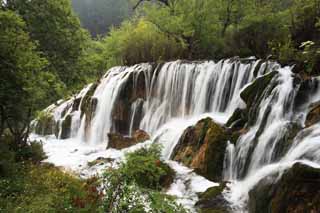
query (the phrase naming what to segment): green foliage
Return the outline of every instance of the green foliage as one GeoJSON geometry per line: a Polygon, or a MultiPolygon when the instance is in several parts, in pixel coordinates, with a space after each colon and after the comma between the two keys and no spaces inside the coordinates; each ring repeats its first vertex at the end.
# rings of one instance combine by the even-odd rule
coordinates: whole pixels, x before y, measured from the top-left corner
{"type": "Polygon", "coordinates": [[[183,47],[181,43],[173,38],[170,38],[156,28],[155,26],[143,19],[141,19],[136,21],[124,22],[120,28],[113,28],[108,36],[103,41],[106,47],[106,51],[104,51],[105,57],[107,59],[109,67],[121,64],[130,65],[143,62],[158,61],[164,61],[181,57],[183,51],[183,47]]]}
{"type": "Polygon", "coordinates": [[[21,147],[17,150],[15,155],[17,160],[20,161],[26,160],[34,163],[38,163],[47,158],[47,157],[43,149],[42,143],[31,141],[25,146],[21,147]]]}
{"type": "Polygon", "coordinates": [[[9,178],[0,178],[0,211],[7,212],[99,212],[99,208],[101,197],[99,191],[97,191],[97,184],[95,180],[89,180],[85,182],[62,172],[54,167],[48,165],[40,166],[27,165],[20,165],[15,174],[9,178]]]}
{"type": "Polygon", "coordinates": [[[161,148],[157,145],[152,145],[149,149],[145,148],[140,149],[134,152],[130,153],[126,156],[126,163],[121,167],[122,172],[126,174],[128,180],[136,183],[140,186],[146,188],[155,189],[159,190],[163,184],[163,179],[174,175],[173,171],[165,164],[159,160],[160,158],[161,148]]]}
{"type": "Polygon", "coordinates": [[[106,193],[104,200],[104,208],[106,212],[187,212],[180,205],[176,204],[173,197],[166,195],[156,190],[161,190],[161,178],[167,175],[172,176],[174,175],[172,170],[167,165],[160,161],[160,148],[158,145],[154,145],[149,148],[143,148],[131,153],[126,156],[126,162],[120,165],[119,169],[110,169],[104,173],[104,186],[106,193]]]}
{"type": "Polygon", "coordinates": [[[28,30],[32,39],[39,42],[38,48],[49,61],[49,67],[46,68],[51,72],[58,75],[59,79],[63,82],[70,88],[77,88],[76,84],[84,81],[83,76],[78,72],[82,71],[78,66],[78,64],[80,57],[83,53],[86,43],[90,40],[87,32],[81,28],[79,20],[72,10],[70,0],[50,0],[46,1],[38,0],[29,1],[21,0],[15,0],[12,7],[22,16],[27,25],[28,30]]]}
{"type": "Polygon", "coordinates": [[[46,94],[45,89],[38,84],[39,80],[44,80],[40,76],[43,68],[47,65],[47,61],[41,57],[40,53],[36,51],[36,44],[32,42],[26,30],[26,26],[23,20],[13,12],[0,10],[0,57],[1,61],[0,66],[0,100],[1,104],[0,109],[0,137],[6,128],[9,128],[18,143],[21,140],[26,140],[26,134],[29,123],[34,112],[34,108],[42,103],[46,104],[46,94]]]}

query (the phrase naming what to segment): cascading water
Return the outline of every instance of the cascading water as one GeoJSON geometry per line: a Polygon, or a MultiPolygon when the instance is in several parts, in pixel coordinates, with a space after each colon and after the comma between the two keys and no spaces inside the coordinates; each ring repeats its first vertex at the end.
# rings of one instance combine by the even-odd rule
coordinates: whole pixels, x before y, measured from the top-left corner
{"type": "Polygon", "coordinates": [[[249,192],[259,181],[268,176],[280,173],[289,168],[296,163],[299,162],[313,167],[320,168],[320,134],[319,123],[313,126],[300,132],[295,138],[293,143],[285,155],[278,159],[276,155],[279,148],[279,144],[284,142],[282,140],[285,134],[289,131],[288,127],[292,122],[297,122],[302,126],[305,120],[301,118],[300,113],[306,114],[308,105],[315,101],[319,101],[319,92],[313,95],[310,99],[299,112],[294,112],[293,105],[298,89],[294,84],[294,77],[289,67],[278,69],[279,74],[275,77],[266,90],[262,100],[258,107],[259,111],[257,120],[253,126],[249,128],[248,132],[240,137],[235,146],[229,142],[226,152],[224,175],[225,180],[231,181],[230,189],[224,193],[226,198],[233,207],[234,212],[248,212],[247,207],[249,196],[249,192]]]}
{"type": "Polygon", "coordinates": [[[59,139],[62,135],[62,123],[71,115],[70,137],[85,141],[89,144],[106,144],[108,140],[108,133],[117,132],[130,136],[138,129],[143,129],[152,135],[152,141],[163,144],[163,158],[169,159],[171,154],[184,130],[201,119],[209,116],[219,123],[224,124],[237,108],[245,109],[246,105],[240,98],[241,92],[259,77],[263,77],[274,71],[278,71],[264,90],[256,104],[255,118],[245,126],[246,131],[239,138],[235,145],[229,142],[226,151],[223,174],[224,179],[231,182],[230,187],[224,194],[236,212],[246,212],[246,205],[248,201],[248,193],[262,178],[291,167],[297,161],[317,167],[320,161],[320,124],[315,125],[299,133],[290,148],[279,154],[283,140],[293,124],[303,125],[308,106],[312,102],[319,101],[318,94],[314,94],[297,113],[294,104],[300,84],[295,82],[295,76],[289,67],[282,68],[276,62],[263,62],[259,60],[249,60],[244,63],[239,60],[231,60],[223,60],[216,63],[212,61],[202,62],[190,62],[176,61],[157,65],[151,64],[141,64],[130,67],[116,67],[111,69],[99,82],[91,98],[96,102],[90,113],[84,112],[83,107],[88,101],[85,96],[93,85],[89,85],[74,98],[68,101],[60,103],[58,107],[51,106],[46,109],[53,113],[55,120],[58,124],[59,139]],[[75,106],[75,101],[80,99],[80,104],[75,106]]]}

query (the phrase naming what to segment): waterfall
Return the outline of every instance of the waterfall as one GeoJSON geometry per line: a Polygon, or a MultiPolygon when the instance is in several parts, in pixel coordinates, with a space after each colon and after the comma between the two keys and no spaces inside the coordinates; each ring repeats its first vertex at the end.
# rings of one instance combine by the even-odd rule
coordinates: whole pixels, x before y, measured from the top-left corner
{"type": "MultiPolygon", "coordinates": [[[[202,118],[210,117],[220,124],[225,124],[236,109],[246,110],[250,116],[235,144],[229,142],[225,151],[225,156],[223,168],[223,177],[225,181],[231,182],[229,189],[223,193],[228,202],[229,201],[236,212],[245,212],[249,191],[264,177],[281,172],[291,167],[294,163],[299,162],[315,167],[320,167],[320,124],[316,124],[308,128],[304,128],[305,119],[310,104],[320,100],[320,90],[315,88],[316,92],[308,94],[308,97],[303,97],[303,104],[298,106],[297,99],[301,99],[299,92],[302,86],[301,78],[292,72],[290,67],[282,67],[276,62],[257,60],[226,59],[217,62],[211,61],[194,62],[182,61],[177,61],[158,64],[144,63],[129,67],[116,67],[109,70],[99,81],[94,88],[92,84],[84,88],[81,92],[65,102],[59,101],[57,105],[51,105],[46,110],[52,113],[58,127],[58,138],[62,136],[63,123],[70,119],[70,136],[91,145],[106,145],[108,141],[108,133],[118,133],[128,136],[132,136],[136,130],[141,129],[150,134],[154,143],[161,143],[163,147],[162,155],[163,159],[169,159],[172,152],[186,128],[197,123],[202,118]],[[242,92],[269,74],[274,74],[252,106],[247,106],[240,96],[242,92]],[[288,145],[283,144],[294,125],[300,126],[299,132],[293,136],[292,142],[288,145]],[[88,103],[93,104],[90,112],[86,108],[88,103]],[[254,117],[251,113],[250,107],[254,108],[254,117]]],[[[314,79],[316,83],[320,79],[314,79]]]]}
{"type": "Polygon", "coordinates": [[[235,212],[247,212],[246,207],[249,197],[248,193],[259,181],[268,176],[281,173],[285,170],[292,167],[292,165],[298,162],[314,167],[320,168],[320,123],[316,124],[299,132],[295,138],[288,151],[278,159],[276,155],[280,146],[283,142],[282,139],[289,130],[288,127],[291,123],[296,122],[303,125],[309,105],[313,102],[320,100],[319,91],[314,94],[309,94],[309,99],[299,111],[295,111],[293,105],[298,92],[294,82],[294,76],[289,67],[278,69],[278,75],[270,82],[269,86],[266,90],[262,100],[258,107],[258,116],[257,120],[253,126],[249,128],[248,132],[240,137],[235,146],[229,143],[226,152],[224,174],[225,179],[232,182],[229,190],[225,192],[225,197],[231,204],[235,212]],[[299,116],[302,112],[303,116],[299,116]]]}
{"type": "MultiPolygon", "coordinates": [[[[153,135],[165,124],[171,120],[176,118],[185,119],[207,113],[213,113],[217,112],[231,114],[235,109],[244,105],[239,96],[241,89],[255,78],[253,73],[260,61],[255,61],[248,63],[241,63],[240,61],[224,60],[216,63],[212,61],[197,63],[191,63],[179,61],[171,62],[160,65],[155,68],[148,64],[142,64],[131,67],[121,67],[115,68],[109,71],[96,90],[94,96],[98,101],[98,105],[93,119],[91,123],[90,142],[97,143],[107,141],[106,133],[111,132],[119,126],[123,129],[123,125],[118,125],[114,120],[115,111],[119,111],[124,114],[117,115],[122,123],[128,124],[126,128],[119,131],[129,135],[136,129],[142,129],[153,135]],[[127,96],[123,98],[123,90],[126,90],[127,96]],[[129,113],[123,113],[125,106],[129,113]],[[125,99],[128,103],[119,103],[125,99]],[[138,116],[137,111],[141,111],[138,116]],[[127,91],[128,88],[133,91],[127,91]]],[[[265,66],[260,66],[259,73],[263,72],[265,66]]],[[[278,66],[275,63],[271,66],[278,66]]]]}

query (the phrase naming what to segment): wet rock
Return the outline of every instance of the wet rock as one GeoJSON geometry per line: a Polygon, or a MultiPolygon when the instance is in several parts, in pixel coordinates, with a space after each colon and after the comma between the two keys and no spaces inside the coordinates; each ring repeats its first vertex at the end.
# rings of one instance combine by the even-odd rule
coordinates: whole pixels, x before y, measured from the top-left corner
{"type": "Polygon", "coordinates": [[[207,178],[214,181],[220,181],[222,177],[223,164],[227,142],[230,138],[230,134],[227,129],[217,124],[210,118],[205,119],[201,120],[194,126],[189,127],[185,130],[180,139],[178,143],[172,152],[171,159],[182,163],[186,166],[193,168],[198,174],[202,175],[207,178]]]}
{"type": "Polygon", "coordinates": [[[285,212],[302,213],[308,212],[313,213],[320,212],[320,170],[309,166],[298,163],[296,163],[293,167],[285,171],[279,180],[279,174],[262,179],[249,193],[249,213],[281,213],[285,212]]]}
{"type": "Polygon", "coordinates": [[[141,130],[138,130],[134,132],[133,137],[124,136],[118,133],[109,133],[108,136],[108,140],[109,138],[107,149],[111,148],[119,150],[135,145],[139,143],[145,142],[145,141],[150,139],[150,137],[145,131],[141,130]]]}
{"type": "Polygon", "coordinates": [[[297,94],[294,101],[294,106],[297,110],[298,109],[309,101],[310,97],[315,94],[318,90],[319,85],[319,81],[315,78],[302,79],[304,78],[298,76],[297,78],[299,82],[299,88],[297,92],[297,94]]]}
{"type": "Polygon", "coordinates": [[[169,188],[174,181],[175,176],[175,172],[170,166],[160,160],[156,162],[158,166],[162,168],[165,172],[164,173],[160,178],[159,183],[162,188],[167,189],[169,188]]]}
{"type": "Polygon", "coordinates": [[[245,103],[246,103],[247,115],[248,124],[250,125],[254,124],[258,115],[259,109],[259,105],[260,103],[266,95],[268,95],[277,84],[276,82],[272,83],[271,82],[274,77],[279,72],[275,71],[273,71],[269,73],[258,78],[241,92],[240,96],[245,103]]]}
{"type": "Polygon", "coordinates": [[[308,127],[319,122],[320,120],[320,101],[315,103],[310,106],[310,110],[306,118],[305,125],[307,127],[308,127]]]}
{"type": "Polygon", "coordinates": [[[133,137],[136,141],[140,142],[144,142],[151,139],[150,138],[150,137],[148,133],[143,130],[137,130],[133,133],[133,137]]]}
{"type": "Polygon", "coordinates": [[[72,119],[71,115],[67,115],[65,119],[62,121],[60,122],[62,122],[61,126],[61,130],[60,130],[61,132],[60,139],[66,139],[70,137],[71,131],[71,125],[72,119]]]}
{"type": "Polygon", "coordinates": [[[205,192],[200,194],[199,199],[200,200],[196,203],[196,207],[200,213],[226,213],[231,212],[231,210],[229,206],[229,204],[225,199],[222,194],[226,187],[226,183],[222,183],[218,186],[209,188],[205,192]]]}
{"type": "MultiPolygon", "coordinates": [[[[124,135],[128,135],[129,133],[128,131],[130,126],[131,116],[131,107],[134,102],[139,99],[144,100],[146,99],[147,92],[146,91],[147,87],[146,86],[146,77],[144,72],[135,73],[133,72],[128,74],[129,76],[126,82],[121,90],[117,99],[114,105],[114,109],[112,113],[113,125],[113,130],[120,133],[124,135]]],[[[138,121],[140,116],[137,116],[136,120],[138,121]]],[[[132,128],[137,129],[137,125],[132,128]]],[[[142,106],[139,107],[142,109],[142,106]]],[[[139,112],[142,110],[138,110],[139,112]]]]}
{"type": "Polygon", "coordinates": [[[88,124],[91,120],[94,114],[95,108],[96,110],[97,103],[97,99],[92,97],[95,91],[98,86],[98,82],[92,84],[89,89],[88,91],[82,99],[80,108],[81,110],[81,118],[85,113],[86,117],[86,121],[88,124]]]}
{"type": "Polygon", "coordinates": [[[89,162],[88,161],[88,166],[91,167],[97,165],[99,165],[113,162],[115,160],[111,158],[98,157],[96,160],[89,162]]]}
{"type": "Polygon", "coordinates": [[[81,98],[77,98],[73,100],[72,108],[72,112],[77,111],[79,108],[81,102],[81,98]]]}
{"type": "Polygon", "coordinates": [[[247,122],[247,111],[244,109],[237,108],[233,113],[231,117],[228,120],[226,124],[226,126],[227,126],[233,129],[240,129],[244,128],[244,127],[247,122]]]}

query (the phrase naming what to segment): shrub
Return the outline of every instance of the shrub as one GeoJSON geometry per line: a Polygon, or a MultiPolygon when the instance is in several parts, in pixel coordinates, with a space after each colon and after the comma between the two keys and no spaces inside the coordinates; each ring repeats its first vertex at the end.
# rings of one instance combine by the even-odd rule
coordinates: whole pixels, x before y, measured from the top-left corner
{"type": "Polygon", "coordinates": [[[131,153],[127,154],[126,159],[126,163],[122,165],[121,169],[124,174],[126,174],[126,178],[130,181],[137,183],[141,187],[153,189],[158,190],[167,185],[165,180],[169,179],[173,180],[174,173],[172,169],[168,165],[164,163],[160,160],[161,151],[161,147],[158,145],[154,145],[149,148],[143,148],[131,153]]]}
{"type": "Polygon", "coordinates": [[[163,187],[168,186],[173,180],[174,173],[170,167],[160,160],[160,153],[161,149],[159,145],[154,145],[149,148],[143,148],[131,153],[127,154],[125,163],[121,164],[118,169],[110,169],[104,173],[104,189],[107,191],[104,199],[104,210],[107,212],[187,212],[182,207],[175,202],[174,197],[166,195],[158,191],[163,187]],[[164,181],[164,179],[168,179],[171,181],[164,181]]]}
{"type": "Polygon", "coordinates": [[[17,170],[15,175],[5,179],[0,179],[0,212],[80,212],[98,212],[99,210],[101,195],[97,189],[97,182],[95,179],[86,181],[86,182],[72,176],[64,173],[58,169],[49,165],[37,166],[20,164],[19,170],[17,170]]]}

